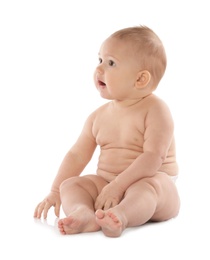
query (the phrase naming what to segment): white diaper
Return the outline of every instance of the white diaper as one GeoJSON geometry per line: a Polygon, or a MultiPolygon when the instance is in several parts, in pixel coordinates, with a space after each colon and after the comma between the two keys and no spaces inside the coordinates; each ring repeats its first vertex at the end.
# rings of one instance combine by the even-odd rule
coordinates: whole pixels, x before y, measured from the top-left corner
{"type": "Polygon", "coordinates": [[[175,183],[178,177],[178,175],[174,175],[176,176],[170,176],[170,177],[174,183],[175,183]]]}
{"type": "MultiPolygon", "coordinates": [[[[175,183],[178,177],[178,175],[172,176],[168,175],[174,183],[175,183]]],[[[156,173],[165,173],[165,174],[167,173],[159,171],[156,173]]]]}

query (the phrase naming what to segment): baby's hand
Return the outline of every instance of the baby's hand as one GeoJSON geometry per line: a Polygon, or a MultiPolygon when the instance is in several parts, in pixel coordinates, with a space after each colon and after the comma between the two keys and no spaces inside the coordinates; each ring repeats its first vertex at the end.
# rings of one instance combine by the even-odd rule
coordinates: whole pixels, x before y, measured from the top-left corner
{"type": "Polygon", "coordinates": [[[98,196],[95,203],[95,210],[101,209],[106,210],[119,204],[120,200],[121,201],[124,194],[124,191],[114,180],[104,187],[101,192],[98,196]]]}
{"type": "Polygon", "coordinates": [[[50,192],[49,194],[43,201],[38,204],[35,210],[34,215],[35,218],[41,218],[42,213],[45,220],[47,217],[48,210],[53,206],[55,207],[55,214],[58,218],[59,216],[61,202],[60,199],[60,194],[57,192],[50,192]]]}

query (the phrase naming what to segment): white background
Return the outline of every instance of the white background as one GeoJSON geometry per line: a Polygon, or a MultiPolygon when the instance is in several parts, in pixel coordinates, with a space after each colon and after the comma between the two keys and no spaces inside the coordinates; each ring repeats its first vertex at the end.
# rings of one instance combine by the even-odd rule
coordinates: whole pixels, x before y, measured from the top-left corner
{"type": "MultiPolygon", "coordinates": [[[[209,185],[209,167],[210,133],[209,114],[210,109],[209,94],[209,71],[210,47],[209,27],[210,23],[208,1],[196,1],[132,0],[126,1],[116,0],[38,1],[19,1],[1,0],[0,5],[0,186],[0,232],[1,242],[0,259],[20,258],[25,259],[85,259],[112,259],[121,257],[139,259],[203,259],[210,259],[209,245],[210,221],[209,200],[210,196],[209,185]],[[93,83],[93,71],[98,62],[98,51],[103,40],[116,30],[140,24],[148,26],[154,30],[163,41],[168,57],[167,71],[156,92],[162,98],[168,103],[175,121],[175,134],[177,142],[177,155],[180,168],[180,175],[177,184],[182,202],[180,214],[177,218],[170,221],[126,230],[120,238],[113,239],[105,237],[101,232],[68,236],[61,236],[55,228],[53,210],[50,211],[48,223],[33,220],[33,212],[35,207],[47,194],[63,157],[79,135],[85,119],[94,110],[105,102],[98,94],[93,83]]],[[[96,170],[97,153],[84,172],[92,173],[96,170]]]]}

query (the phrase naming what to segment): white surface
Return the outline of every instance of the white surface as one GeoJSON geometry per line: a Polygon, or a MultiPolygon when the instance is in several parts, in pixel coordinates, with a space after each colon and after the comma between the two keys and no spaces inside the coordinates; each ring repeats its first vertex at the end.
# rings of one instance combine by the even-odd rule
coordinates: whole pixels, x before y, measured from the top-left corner
{"type": "MultiPolygon", "coordinates": [[[[83,259],[113,259],[123,257],[137,259],[210,259],[209,242],[210,223],[209,202],[210,195],[209,186],[209,149],[210,145],[209,102],[209,61],[210,57],[209,22],[208,1],[147,1],[52,1],[5,1],[0,1],[0,152],[0,192],[1,212],[0,217],[1,259],[83,259]],[[154,29],[163,41],[168,57],[168,69],[156,93],[166,101],[170,107],[174,118],[178,160],[180,167],[180,176],[177,182],[182,202],[181,212],[178,218],[162,223],[146,225],[142,227],[126,230],[120,238],[113,239],[105,237],[101,232],[68,236],[61,236],[54,227],[53,209],[50,213],[48,224],[33,220],[33,212],[36,205],[47,193],[63,157],[77,137],[88,114],[104,102],[98,95],[92,80],[94,68],[98,61],[98,51],[101,43],[110,33],[121,28],[140,24],[144,24],[154,29]]],[[[97,154],[84,172],[95,172],[97,154]]]]}

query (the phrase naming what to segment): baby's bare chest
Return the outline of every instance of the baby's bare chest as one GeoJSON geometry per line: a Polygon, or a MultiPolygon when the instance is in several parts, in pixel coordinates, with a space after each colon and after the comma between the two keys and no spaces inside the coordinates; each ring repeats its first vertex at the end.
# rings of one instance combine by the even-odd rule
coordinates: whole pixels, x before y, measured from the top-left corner
{"type": "Polygon", "coordinates": [[[134,146],[141,147],[143,146],[143,140],[144,130],[145,130],[143,117],[141,115],[125,114],[117,114],[105,113],[97,117],[93,125],[93,134],[95,138],[98,145],[105,148],[110,148],[116,147],[120,148],[123,147],[129,149],[134,146]]]}

